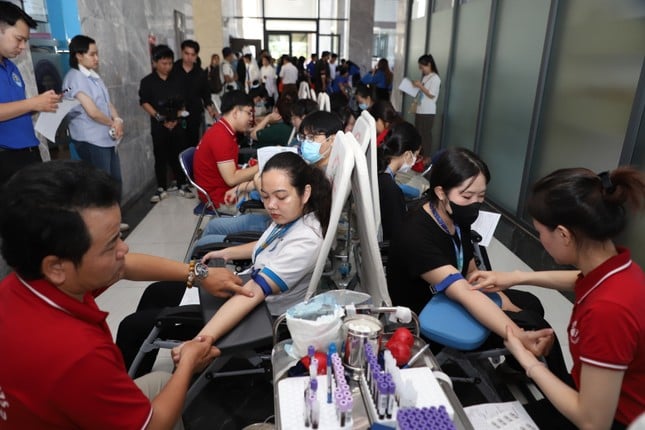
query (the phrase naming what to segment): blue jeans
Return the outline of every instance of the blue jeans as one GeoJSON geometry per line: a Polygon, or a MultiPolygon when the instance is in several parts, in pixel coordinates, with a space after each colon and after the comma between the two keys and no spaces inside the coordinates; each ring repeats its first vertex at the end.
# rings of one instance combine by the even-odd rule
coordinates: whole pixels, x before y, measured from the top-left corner
{"type": "Polygon", "coordinates": [[[100,147],[84,141],[74,141],[76,151],[81,160],[88,162],[97,168],[105,171],[120,184],[122,181],[119,157],[115,147],[100,147]]]}
{"type": "Polygon", "coordinates": [[[205,228],[201,238],[194,244],[197,246],[214,243],[220,243],[224,241],[225,237],[229,234],[247,231],[251,231],[264,232],[271,222],[271,218],[265,214],[257,214],[245,214],[234,217],[226,217],[214,218],[210,220],[205,228]]]}

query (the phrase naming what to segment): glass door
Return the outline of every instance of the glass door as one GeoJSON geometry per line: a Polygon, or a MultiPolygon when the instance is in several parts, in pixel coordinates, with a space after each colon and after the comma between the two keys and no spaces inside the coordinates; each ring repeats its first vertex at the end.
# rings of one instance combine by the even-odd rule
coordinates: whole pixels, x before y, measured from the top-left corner
{"type": "Polygon", "coordinates": [[[291,55],[291,37],[290,33],[268,33],[267,38],[267,46],[269,51],[273,57],[277,58],[283,54],[287,54],[291,55]]]}
{"type": "Polygon", "coordinates": [[[267,37],[266,44],[272,56],[276,58],[284,54],[288,54],[293,57],[298,57],[302,56],[308,58],[311,53],[316,51],[316,33],[311,32],[267,32],[267,37]]]}

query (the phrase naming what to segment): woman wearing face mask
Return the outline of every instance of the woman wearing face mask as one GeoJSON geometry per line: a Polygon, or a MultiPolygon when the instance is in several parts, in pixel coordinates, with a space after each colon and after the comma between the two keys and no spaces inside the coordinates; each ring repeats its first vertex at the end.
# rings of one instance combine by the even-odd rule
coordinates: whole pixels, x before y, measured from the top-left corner
{"type": "Polygon", "coordinates": [[[490,346],[501,345],[507,327],[511,327],[525,347],[537,356],[548,353],[547,361],[554,372],[562,376],[567,374],[558,343],[554,341],[553,333],[544,319],[544,311],[539,302],[533,295],[522,291],[508,290],[502,296],[502,308],[475,288],[466,280],[469,274],[476,271],[470,226],[476,220],[490,177],[488,167],[475,153],[463,148],[450,148],[437,157],[430,172],[430,187],[426,193],[428,202],[408,213],[401,227],[392,237],[387,269],[388,290],[394,305],[408,306],[418,314],[433,296],[432,289],[463,305],[473,317],[497,335],[489,338],[490,346]],[[536,331],[522,331],[520,327],[530,329],[545,329],[536,331]]]}
{"type": "Polygon", "coordinates": [[[374,104],[375,98],[374,93],[374,89],[372,86],[360,83],[356,88],[355,93],[355,98],[357,106],[360,111],[365,110],[369,108],[374,104]]]}
{"type": "Polygon", "coordinates": [[[343,124],[337,115],[333,113],[324,111],[318,111],[310,114],[305,117],[301,123],[298,137],[301,142],[300,147],[300,153],[302,157],[307,163],[312,164],[321,169],[326,168],[334,141],[336,133],[343,128],[343,124]]]}
{"type": "Polygon", "coordinates": [[[394,179],[398,172],[404,173],[410,170],[419,154],[421,138],[413,125],[407,122],[403,122],[391,128],[383,144],[378,150],[379,173],[378,178],[381,218],[384,240],[390,240],[393,234],[403,223],[403,219],[407,209],[403,192],[394,179]]]}

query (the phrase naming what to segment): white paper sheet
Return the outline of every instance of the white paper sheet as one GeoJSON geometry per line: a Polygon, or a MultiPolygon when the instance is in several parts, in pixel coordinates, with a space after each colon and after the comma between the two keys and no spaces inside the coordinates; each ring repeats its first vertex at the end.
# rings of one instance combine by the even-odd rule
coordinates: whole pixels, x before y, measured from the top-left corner
{"type": "Polygon", "coordinates": [[[497,213],[479,210],[479,215],[475,222],[471,226],[471,230],[474,230],[482,236],[482,240],[479,244],[486,247],[490,244],[501,215],[497,213]]]}
{"type": "Polygon", "coordinates": [[[539,430],[538,427],[518,401],[502,403],[488,403],[476,405],[464,408],[465,412],[474,428],[478,430],[539,430]]]}
{"type": "Polygon", "coordinates": [[[419,88],[415,87],[410,79],[404,77],[399,86],[399,90],[400,90],[409,95],[413,97],[416,97],[419,91],[419,88]]]}
{"type": "Polygon", "coordinates": [[[35,125],[35,131],[41,134],[51,142],[55,142],[55,134],[62,121],[69,111],[79,104],[78,100],[74,99],[67,99],[63,98],[59,104],[56,112],[51,113],[49,112],[42,112],[40,113],[35,125]]]}
{"type": "Polygon", "coordinates": [[[259,171],[262,172],[264,166],[269,159],[275,155],[279,153],[286,152],[290,152],[297,153],[297,147],[272,146],[268,146],[266,147],[258,148],[257,153],[259,171]]]}
{"type": "Polygon", "coordinates": [[[187,288],[185,291],[184,295],[179,305],[180,306],[191,305],[196,304],[200,304],[199,293],[199,292],[198,288],[187,288]]]}

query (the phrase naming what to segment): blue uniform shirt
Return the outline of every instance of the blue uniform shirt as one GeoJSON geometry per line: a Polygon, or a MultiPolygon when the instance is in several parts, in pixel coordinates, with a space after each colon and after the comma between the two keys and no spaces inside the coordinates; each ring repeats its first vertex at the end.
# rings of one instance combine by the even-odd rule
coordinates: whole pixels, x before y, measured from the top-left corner
{"type": "MultiPolygon", "coordinates": [[[[35,136],[31,114],[30,112],[14,118],[0,122],[0,148],[7,149],[20,149],[38,146],[39,142],[35,136]]],[[[5,57],[0,66],[0,103],[5,103],[18,101],[26,99],[25,92],[25,84],[18,69],[13,62],[5,57]]]]}

